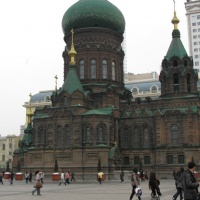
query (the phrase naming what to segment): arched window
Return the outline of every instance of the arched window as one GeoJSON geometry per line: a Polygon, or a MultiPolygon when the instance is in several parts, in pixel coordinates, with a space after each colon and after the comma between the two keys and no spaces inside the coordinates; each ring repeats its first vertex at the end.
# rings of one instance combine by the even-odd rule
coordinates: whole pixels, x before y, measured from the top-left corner
{"type": "Polygon", "coordinates": [[[104,143],[103,131],[103,127],[101,126],[99,126],[97,130],[97,135],[98,133],[97,138],[97,143],[100,144],[104,143]]]}
{"type": "Polygon", "coordinates": [[[64,106],[67,106],[67,97],[64,97],[64,106]]]}
{"type": "Polygon", "coordinates": [[[125,157],[124,157],[123,161],[124,159],[124,165],[130,165],[129,157],[127,156],[125,157]]]}
{"type": "Polygon", "coordinates": [[[150,156],[144,156],[144,164],[150,164],[150,156]]]}
{"type": "Polygon", "coordinates": [[[177,145],[178,143],[178,128],[176,124],[173,124],[171,127],[171,144],[173,145],[177,145]]]}
{"type": "Polygon", "coordinates": [[[187,92],[191,92],[191,75],[189,74],[187,74],[187,92]]]}
{"type": "Polygon", "coordinates": [[[112,62],[112,80],[115,80],[116,76],[116,71],[115,73],[116,67],[115,66],[115,62],[112,62]]]}
{"type": "Polygon", "coordinates": [[[89,141],[87,142],[91,141],[91,129],[92,128],[88,127],[86,129],[86,141],[89,141]]]}
{"type": "Polygon", "coordinates": [[[174,74],[173,75],[173,83],[174,89],[174,93],[178,93],[179,91],[179,78],[177,73],[176,73],[174,74]]]}
{"type": "Polygon", "coordinates": [[[178,64],[177,60],[174,60],[173,62],[173,66],[176,67],[178,66],[178,64]]]}
{"type": "Polygon", "coordinates": [[[102,72],[103,76],[103,79],[107,79],[107,62],[108,61],[104,60],[102,62],[102,70],[103,74],[102,72]]]}
{"type": "Polygon", "coordinates": [[[146,126],[144,129],[143,138],[143,146],[145,147],[149,147],[150,143],[150,137],[149,130],[146,126]]]}
{"type": "Polygon", "coordinates": [[[83,130],[83,143],[84,145],[88,143],[91,143],[92,141],[92,133],[91,126],[89,125],[84,125],[83,130]]]}
{"type": "Polygon", "coordinates": [[[84,60],[81,60],[80,63],[80,79],[84,79],[84,60]]]}
{"type": "Polygon", "coordinates": [[[171,155],[167,155],[167,164],[173,164],[173,156],[171,155]]]}
{"type": "Polygon", "coordinates": [[[50,101],[50,96],[46,96],[45,99],[45,101],[50,101]]]}
{"type": "Polygon", "coordinates": [[[187,67],[187,60],[184,60],[184,66],[187,67]]]}
{"type": "Polygon", "coordinates": [[[128,143],[129,145],[129,132],[128,128],[124,128],[124,132],[123,136],[124,134],[123,139],[123,146],[124,148],[128,148],[129,147],[128,143]]]}
{"type": "Polygon", "coordinates": [[[184,155],[178,155],[178,164],[185,164],[185,160],[184,155]]]}
{"type": "Polygon", "coordinates": [[[138,88],[134,87],[132,90],[133,95],[134,94],[138,94],[138,88]]]}
{"type": "Polygon", "coordinates": [[[56,148],[61,148],[62,146],[62,128],[59,124],[57,127],[56,134],[56,145],[55,143],[56,148]]]}
{"type": "Polygon", "coordinates": [[[151,91],[153,93],[157,93],[157,89],[158,90],[156,86],[152,86],[151,91]]]}
{"type": "Polygon", "coordinates": [[[134,165],[139,165],[140,160],[139,156],[134,156],[134,165]]]}
{"type": "Polygon", "coordinates": [[[140,146],[140,136],[139,129],[138,128],[134,128],[133,137],[133,141],[132,145],[133,143],[132,147],[135,148],[139,148],[140,146]]]}
{"type": "Polygon", "coordinates": [[[64,139],[63,142],[63,146],[66,147],[70,147],[70,137],[71,133],[70,135],[71,131],[70,127],[71,126],[67,125],[65,127],[64,139]]]}
{"type": "Polygon", "coordinates": [[[92,59],[94,60],[91,60],[91,79],[96,79],[96,60],[92,59]]]}

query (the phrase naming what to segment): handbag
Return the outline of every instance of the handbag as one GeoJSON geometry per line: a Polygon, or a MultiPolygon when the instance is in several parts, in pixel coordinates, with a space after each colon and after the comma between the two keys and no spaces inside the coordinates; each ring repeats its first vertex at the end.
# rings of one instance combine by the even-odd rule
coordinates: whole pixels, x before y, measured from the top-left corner
{"type": "Polygon", "coordinates": [[[36,182],[36,185],[35,183],[34,188],[42,188],[43,186],[41,182],[36,182]]]}

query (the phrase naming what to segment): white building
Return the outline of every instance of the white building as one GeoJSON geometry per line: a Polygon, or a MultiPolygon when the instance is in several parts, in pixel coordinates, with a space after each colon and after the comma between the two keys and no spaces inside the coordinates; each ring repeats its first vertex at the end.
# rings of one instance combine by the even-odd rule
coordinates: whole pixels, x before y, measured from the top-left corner
{"type": "Polygon", "coordinates": [[[187,20],[188,28],[188,32],[189,46],[190,56],[194,57],[193,58],[194,68],[199,70],[198,71],[200,72],[200,0],[187,0],[187,2],[185,4],[187,20]]]}
{"type": "Polygon", "coordinates": [[[12,168],[13,154],[14,151],[17,147],[18,149],[18,143],[20,139],[23,139],[19,136],[13,135],[9,135],[2,137],[0,134],[0,172],[2,172],[6,167],[6,163],[8,160],[10,165],[10,169],[12,168]]]}

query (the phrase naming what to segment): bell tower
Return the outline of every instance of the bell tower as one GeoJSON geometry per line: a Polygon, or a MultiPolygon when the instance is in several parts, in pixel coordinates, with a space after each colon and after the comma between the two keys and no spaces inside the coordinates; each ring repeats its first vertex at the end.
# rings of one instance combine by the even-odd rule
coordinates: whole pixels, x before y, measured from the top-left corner
{"type": "Polygon", "coordinates": [[[167,53],[162,62],[162,69],[160,74],[159,79],[161,83],[161,96],[165,97],[180,96],[185,96],[185,95],[197,93],[197,87],[198,75],[197,71],[193,68],[193,62],[192,57],[189,57],[184,47],[180,38],[180,32],[178,28],[179,19],[178,19],[176,15],[175,4],[175,0],[174,2],[174,16],[171,22],[174,26],[174,28],[172,34],[172,41],[169,48],[167,53]]]}

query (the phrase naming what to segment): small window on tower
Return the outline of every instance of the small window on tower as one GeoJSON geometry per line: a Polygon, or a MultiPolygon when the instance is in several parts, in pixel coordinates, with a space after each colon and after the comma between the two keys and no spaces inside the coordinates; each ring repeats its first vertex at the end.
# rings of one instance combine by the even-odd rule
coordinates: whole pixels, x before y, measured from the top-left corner
{"type": "Polygon", "coordinates": [[[184,60],[184,66],[187,67],[187,60],[184,60]]]}
{"type": "Polygon", "coordinates": [[[178,66],[178,64],[177,60],[174,60],[173,62],[173,66],[176,67],[178,66]]]}

